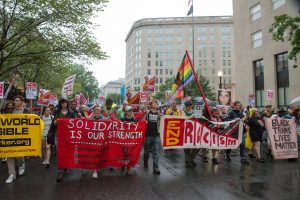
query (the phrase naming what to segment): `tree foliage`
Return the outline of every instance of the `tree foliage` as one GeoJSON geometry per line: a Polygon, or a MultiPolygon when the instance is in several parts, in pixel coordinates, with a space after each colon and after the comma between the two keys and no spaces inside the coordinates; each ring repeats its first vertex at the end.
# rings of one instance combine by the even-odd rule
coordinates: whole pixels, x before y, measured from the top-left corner
{"type": "Polygon", "coordinates": [[[114,93],[109,93],[108,95],[107,93],[106,99],[111,98],[109,99],[113,99],[111,100],[118,105],[122,100],[124,98],[120,95],[122,94],[114,93]]]}
{"type": "Polygon", "coordinates": [[[13,72],[14,73],[20,69],[36,64],[39,62],[44,63],[45,59],[54,59],[69,61],[75,59],[105,59],[106,55],[101,50],[100,46],[92,35],[91,31],[94,24],[91,23],[91,19],[96,11],[102,11],[107,0],[66,0],[62,1],[54,0],[1,0],[0,6],[0,78],[4,77],[13,72]]]}
{"type": "MultiPolygon", "coordinates": [[[[284,15],[276,16],[274,18],[275,22],[272,24],[272,28],[268,31],[272,32],[273,39],[276,41],[283,41],[287,38],[289,42],[291,43],[292,49],[290,53],[289,51],[289,59],[292,59],[296,60],[296,58],[300,51],[300,30],[299,26],[300,20],[300,16],[293,17],[286,14],[282,14],[284,15]],[[287,34],[289,35],[286,37],[286,33],[287,34]]],[[[299,13],[300,15],[300,10],[299,13]]]]}
{"type": "MultiPolygon", "coordinates": [[[[175,77],[173,77],[166,80],[165,84],[161,84],[159,88],[160,90],[161,91],[157,92],[154,98],[160,99],[160,100],[164,101],[166,100],[166,96],[165,93],[170,91],[174,83],[175,77]]],[[[201,87],[206,97],[212,100],[215,100],[215,95],[209,85],[209,80],[205,77],[203,76],[199,73],[197,73],[199,82],[200,82],[201,87]]],[[[184,89],[184,95],[187,95],[193,97],[200,96],[200,93],[197,84],[195,80],[194,80],[185,88],[184,89]]]]}

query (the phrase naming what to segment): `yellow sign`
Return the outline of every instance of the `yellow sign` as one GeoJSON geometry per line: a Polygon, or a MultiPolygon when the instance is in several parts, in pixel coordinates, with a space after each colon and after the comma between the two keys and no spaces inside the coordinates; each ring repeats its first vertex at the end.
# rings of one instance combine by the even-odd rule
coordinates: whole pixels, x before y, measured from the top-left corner
{"type": "Polygon", "coordinates": [[[39,116],[32,114],[0,114],[0,158],[11,157],[34,156],[41,156],[41,150],[42,132],[44,125],[42,121],[39,116]]]}

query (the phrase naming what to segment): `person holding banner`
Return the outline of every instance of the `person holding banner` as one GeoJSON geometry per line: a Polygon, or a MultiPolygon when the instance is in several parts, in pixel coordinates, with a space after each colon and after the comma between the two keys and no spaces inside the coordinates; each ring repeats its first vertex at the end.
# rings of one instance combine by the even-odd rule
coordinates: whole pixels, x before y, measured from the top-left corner
{"type": "MultiPolygon", "coordinates": [[[[229,121],[234,120],[243,120],[244,122],[245,118],[244,115],[241,109],[242,108],[242,104],[238,101],[235,101],[233,104],[234,108],[228,114],[227,120],[229,121]]],[[[245,138],[243,135],[242,140],[242,141],[239,147],[240,147],[240,150],[241,164],[245,165],[249,165],[249,162],[246,160],[245,155],[245,138]]],[[[225,151],[225,156],[227,161],[231,161],[230,155],[231,151],[231,149],[229,149],[225,151]]],[[[247,133],[246,132],[246,128],[247,127],[243,126],[244,127],[243,134],[247,133]]]]}
{"type": "MultiPolygon", "coordinates": [[[[184,149],[185,157],[185,166],[191,168],[191,167],[195,167],[197,166],[195,160],[196,157],[199,151],[199,149],[192,149],[188,148],[190,149],[184,149]]],[[[194,111],[192,109],[192,105],[193,105],[191,101],[187,101],[183,104],[185,105],[185,109],[182,111],[181,115],[184,116],[189,117],[193,117],[194,115],[194,111]]]]}
{"type": "MultiPolygon", "coordinates": [[[[11,100],[7,101],[7,102],[4,109],[1,113],[6,114],[13,113],[14,109],[14,102],[11,100]]],[[[3,158],[2,161],[2,163],[5,163],[7,160],[7,158],[3,158]]]]}
{"type": "MultiPolygon", "coordinates": [[[[133,107],[129,106],[126,106],[125,109],[125,115],[121,120],[121,121],[130,122],[136,122],[138,121],[134,118],[133,111],[133,107]]],[[[130,167],[126,167],[126,174],[130,174],[130,167]]],[[[125,166],[122,166],[121,169],[123,173],[125,170],[125,166]]]]}
{"type": "MultiPolygon", "coordinates": [[[[57,129],[56,124],[58,119],[63,118],[75,118],[74,114],[73,113],[70,109],[69,107],[69,103],[67,99],[63,97],[59,102],[57,111],[54,115],[54,117],[50,126],[50,128],[47,135],[47,143],[53,145],[55,145],[55,137],[57,134],[57,129]]],[[[58,169],[57,182],[61,182],[63,178],[63,169],[58,169]]],[[[59,149],[58,150],[59,152],[59,149]]],[[[50,155],[49,156],[50,158],[50,155]]]]}
{"type": "Polygon", "coordinates": [[[250,130],[250,135],[251,141],[253,144],[253,148],[257,158],[258,163],[259,162],[264,162],[264,160],[265,159],[261,158],[260,149],[262,141],[262,136],[265,129],[264,126],[264,122],[261,120],[259,111],[255,111],[248,121],[248,123],[250,130]]]}
{"type": "MultiPolygon", "coordinates": [[[[25,161],[24,157],[20,157],[14,158],[16,157],[9,157],[11,158],[7,158],[7,163],[9,176],[6,181],[6,183],[12,183],[16,178],[16,171],[15,169],[17,164],[18,169],[18,173],[20,177],[21,176],[25,173],[25,161]]],[[[16,95],[14,98],[14,109],[12,113],[15,114],[23,114],[24,112],[24,107],[23,105],[24,101],[24,97],[20,95],[16,95]]]]}
{"type": "Polygon", "coordinates": [[[150,110],[148,110],[145,116],[147,124],[148,124],[146,132],[146,136],[144,150],[144,154],[143,158],[144,162],[144,168],[148,168],[148,162],[150,149],[153,149],[152,153],[153,155],[153,173],[157,175],[160,175],[159,164],[158,166],[159,158],[160,140],[159,129],[158,131],[158,126],[160,119],[161,113],[157,111],[158,105],[157,101],[153,99],[150,103],[150,110]]]}
{"type": "Polygon", "coordinates": [[[113,103],[112,99],[107,99],[105,105],[104,110],[103,108],[102,115],[106,118],[112,120],[117,120],[117,113],[112,107],[113,103]]]}
{"type": "MultiPolygon", "coordinates": [[[[89,119],[92,120],[100,120],[104,119],[104,118],[101,113],[102,111],[101,107],[94,107],[94,111],[92,115],[89,119]]],[[[98,171],[96,170],[94,170],[92,176],[92,178],[97,179],[98,177],[98,171]]]]}

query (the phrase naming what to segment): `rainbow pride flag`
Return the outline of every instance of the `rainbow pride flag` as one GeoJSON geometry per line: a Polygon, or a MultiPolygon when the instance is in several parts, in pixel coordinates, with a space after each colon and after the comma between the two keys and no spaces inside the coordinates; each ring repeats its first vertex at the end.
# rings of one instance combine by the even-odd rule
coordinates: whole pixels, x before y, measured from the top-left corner
{"type": "Polygon", "coordinates": [[[172,84],[172,88],[170,94],[169,102],[174,100],[176,98],[180,98],[184,96],[183,91],[184,87],[185,87],[192,82],[193,79],[195,78],[191,67],[191,62],[188,56],[187,55],[188,53],[187,50],[184,56],[180,67],[177,74],[173,86],[172,84]]]}

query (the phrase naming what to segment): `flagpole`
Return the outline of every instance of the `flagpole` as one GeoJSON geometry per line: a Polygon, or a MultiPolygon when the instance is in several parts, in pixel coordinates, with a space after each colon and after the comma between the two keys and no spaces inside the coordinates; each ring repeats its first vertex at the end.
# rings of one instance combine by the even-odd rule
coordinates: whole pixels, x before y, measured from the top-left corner
{"type": "Polygon", "coordinates": [[[211,112],[210,110],[207,102],[203,91],[201,87],[200,83],[198,79],[198,77],[195,71],[193,63],[191,61],[188,51],[186,51],[186,54],[191,65],[191,68],[193,72],[198,88],[202,97],[206,108],[209,116],[210,118],[209,120],[213,119],[212,118],[211,112]]]}
{"type": "MultiPolygon", "coordinates": [[[[192,43],[193,57],[193,65],[195,63],[194,60],[195,62],[194,58],[195,60],[194,45],[195,47],[194,42],[195,44],[194,39],[194,17],[193,13],[194,13],[192,10],[192,43]]],[[[193,0],[192,1],[192,7],[193,5],[193,0]]]]}

